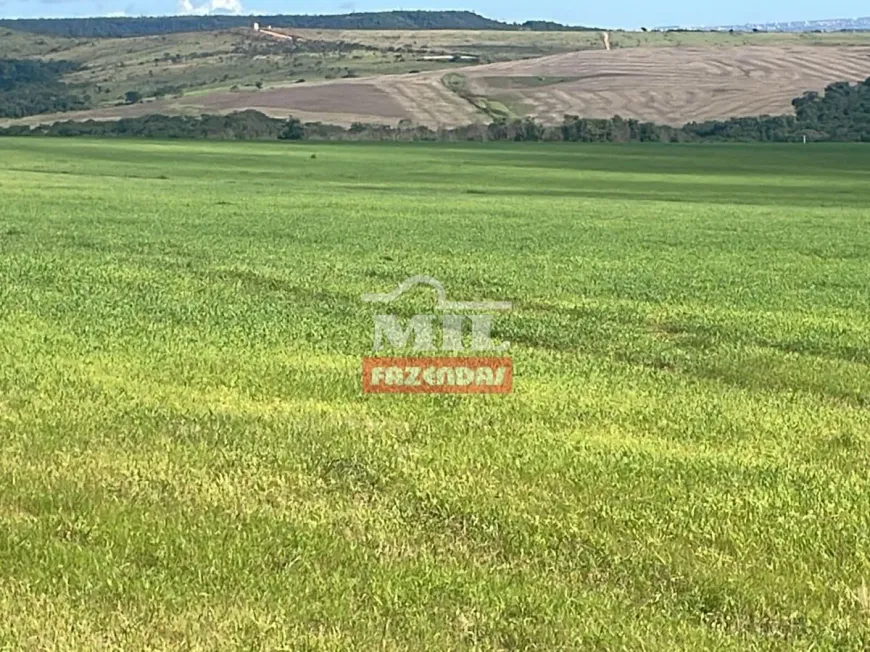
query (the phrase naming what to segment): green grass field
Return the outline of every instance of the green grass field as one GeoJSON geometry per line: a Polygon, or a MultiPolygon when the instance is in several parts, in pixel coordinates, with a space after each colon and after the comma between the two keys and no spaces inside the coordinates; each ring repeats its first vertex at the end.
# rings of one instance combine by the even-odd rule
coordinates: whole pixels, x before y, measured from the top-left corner
{"type": "MultiPolygon", "coordinates": [[[[870,213],[870,148],[858,146],[546,146],[172,143],[3,139],[0,147],[0,650],[864,650],[870,648],[870,213]],[[359,359],[371,351],[373,309],[360,296],[389,290],[416,273],[444,281],[453,299],[512,301],[515,308],[496,322],[496,336],[512,342],[517,386],[510,397],[362,396],[359,359]]],[[[402,301],[402,314],[432,310],[432,295],[421,290],[402,301]]]]}

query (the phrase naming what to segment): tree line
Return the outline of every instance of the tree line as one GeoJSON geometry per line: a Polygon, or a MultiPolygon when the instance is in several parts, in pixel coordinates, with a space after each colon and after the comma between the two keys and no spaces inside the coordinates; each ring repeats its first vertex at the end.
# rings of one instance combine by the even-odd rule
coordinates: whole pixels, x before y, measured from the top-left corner
{"type": "Polygon", "coordinates": [[[253,110],[221,116],[207,115],[198,117],[153,115],[110,122],[91,121],[81,122],[68,121],[31,128],[20,126],[0,129],[0,136],[85,136],[175,139],[264,140],[447,141],[486,141],[643,142],[787,142],[814,141],[870,142],[870,78],[859,84],[840,82],[828,86],[823,93],[807,93],[793,101],[795,115],[747,117],[718,121],[694,122],[678,127],[621,118],[591,119],[567,115],[560,126],[545,126],[530,118],[519,120],[498,120],[488,124],[474,124],[451,129],[433,129],[404,121],[395,126],[355,123],[348,128],[314,122],[304,123],[295,118],[284,120],[272,118],[253,110]]]}
{"type": "Polygon", "coordinates": [[[0,59],[0,118],[17,118],[41,113],[62,112],[87,108],[92,98],[85,95],[79,95],[77,91],[60,80],[62,76],[79,69],[79,64],[67,61],[45,61],[25,59],[0,59]]]}
{"type": "Polygon", "coordinates": [[[338,15],[317,15],[231,16],[227,15],[144,17],[112,17],[69,19],[34,19],[0,20],[0,27],[54,36],[76,38],[114,38],[157,35],[185,32],[224,30],[250,26],[254,19],[264,25],[285,28],[336,29],[427,30],[537,30],[541,29],[566,31],[587,29],[537,21],[515,24],[489,19],[469,11],[389,11],[357,13],[338,15]]]}

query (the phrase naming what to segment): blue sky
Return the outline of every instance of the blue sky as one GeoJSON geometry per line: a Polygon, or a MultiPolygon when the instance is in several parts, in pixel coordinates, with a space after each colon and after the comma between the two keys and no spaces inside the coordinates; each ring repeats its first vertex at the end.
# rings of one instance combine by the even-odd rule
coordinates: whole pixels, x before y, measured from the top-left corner
{"type": "Polygon", "coordinates": [[[807,0],[734,0],[713,3],[695,0],[609,0],[605,2],[577,2],[569,0],[419,0],[415,3],[411,0],[373,0],[321,0],[315,3],[296,0],[0,0],[0,17],[51,17],[113,15],[153,15],[187,13],[342,13],[350,11],[401,9],[470,9],[491,17],[511,21],[521,21],[529,19],[549,19],[565,23],[595,26],[636,28],[642,26],[690,25],[697,26],[797,20],[858,17],[870,14],[870,7],[865,0],[831,0],[825,3],[807,0]]]}

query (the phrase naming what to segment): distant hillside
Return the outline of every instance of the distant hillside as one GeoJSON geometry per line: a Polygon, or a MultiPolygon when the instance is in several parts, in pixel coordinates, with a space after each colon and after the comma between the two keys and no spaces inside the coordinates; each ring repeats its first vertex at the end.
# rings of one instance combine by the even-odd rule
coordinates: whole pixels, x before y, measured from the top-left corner
{"type": "MultiPolygon", "coordinates": [[[[761,31],[779,32],[844,31],[861,31],[870,30],[870,17],[862,18],[839,19],[816,21],[800,21],[763,24],[752,24],[732,27],[736,30],[741,29],[746,30],[757,29],[761,31]]],[[[728,29],[733,28],[729,26],[720,29],[728,29]]]]}
{"type": "Polygon", "coordinates": [[[174,33],[224,30],[249,26],[256,20],[262,24],[280,28],[364,30],[535,30],[549,31],[556,29],[567,31],[582,30],[587,28],[566,26],[546,22],[530,21],[522,25],[511,24],[489,19],[469,11],[392,11],[386,12],[312,16],[209,16],[131,17],[117,17],[74,19],[40,19],[0,20],[0,26],[16,30],[55,36],[80,38],[149,36],[174,33]]]}
{"type": "MultiPolygon", "coordinates": [[[[756,23],[700,28],[686,28],[717,31],[726,31],[731,30],[739,32],[746,32],[755,31],[789,33],[822,32],[853,31],[870,31],[870,16],[861,18],[837,19],[811,21],[801,21],[766,23],[756,23]]],[[[661,28],[662,29],[680,29],[672,27],[661,28]]]]}

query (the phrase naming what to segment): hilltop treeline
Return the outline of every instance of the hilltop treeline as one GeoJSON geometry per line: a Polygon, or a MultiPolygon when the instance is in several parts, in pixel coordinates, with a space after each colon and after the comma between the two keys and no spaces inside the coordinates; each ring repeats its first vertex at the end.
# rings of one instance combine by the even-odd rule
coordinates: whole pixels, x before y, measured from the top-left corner
{"type": "Polygon", "coordinates": [[[287,120],[274,119],[252,110],[221,116],[171,116],[153,115],[110,122],[63,122],[31,128],[18,126],[0,129],[0,136],[42,135],[49,136],[88,136],[184,139],[428,141],[552,141],[579,142],[782,142],[811,141],[870,142],[870,78],[856,86],[843,81],[828,86],[824,93],[808,93],[794,100],[795,115],[749,117],[699,123],[693,122],[679,128],[617,117],[609,119],[589,119],[567,115],[560,126],[545,126],[530,118],[436,130],[401,122],[397,127],[357,123],[348,128],[320,123],[303,123],[294,118],[287,120]]]}
{"type": "Polygon", "coordinates": [[[118,17],[75,19],[38,19],[0,20],[0,26],[16,30],[55,36],[81,38],[149,36],[174,33],[224,30],[250,26],[254,21],[280,28],[412,30],[537,30],[541,29],[582,30],[586,28],[531,21],[523,24],[511,24],[486,18],[470,11],[390,11],[331,15],[309,16],[277,15],[273,16],[215,16],[118,17]]]}
{"type": "Polygon", "coordinates": [[[0,118],[17,118],[35,114],[53,112],[62,112],[87,108],[90,98],[80,95],[76,91],[60,80],[62,76],[78,69],[80,64],[67,61],[51,61],[8,59],[0,59],[0,118]]]}

